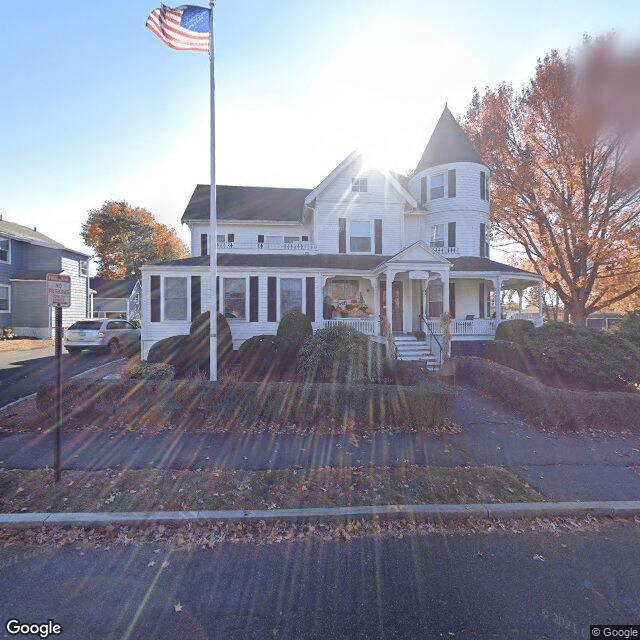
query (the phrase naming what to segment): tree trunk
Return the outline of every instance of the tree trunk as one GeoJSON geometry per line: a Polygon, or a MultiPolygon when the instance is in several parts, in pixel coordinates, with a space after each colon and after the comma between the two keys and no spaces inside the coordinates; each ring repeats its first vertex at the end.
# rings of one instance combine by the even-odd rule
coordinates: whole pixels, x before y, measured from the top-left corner
{"type": "Polygon", "coordinates": [[[577,304],[569,308],[570,320],[573,324],[582,326],[586,326],[587,313],[583,306],[577,304]]]}

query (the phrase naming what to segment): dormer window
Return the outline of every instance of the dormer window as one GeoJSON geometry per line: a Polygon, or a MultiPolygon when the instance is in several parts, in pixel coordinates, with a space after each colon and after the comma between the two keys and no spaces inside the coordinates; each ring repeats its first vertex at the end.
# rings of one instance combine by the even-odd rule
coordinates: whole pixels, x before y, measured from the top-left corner
{"type": "Polygon", "coordinates": [[[432,200],[444,197],[444,174],[437,174],[431,177],[430,186],[430,199],[432,200]]]}
{"type": "Polygon", "coordinates": [[[353,220],[350,225],[350,252],[371,252],[371,221],[361,221],[353,220]]]}
{"type": "Polygon", "coordinates": [[[487,172],[481,170],[480,175],[480,198],[483,200],[489,201],[489,178],[487,172]]]}
{"type": "Polygon", "coordinates": [[[352,192],[367,192],[368,188],[368,182],[367,178],[364,178],[352,178],[352,192]]]}

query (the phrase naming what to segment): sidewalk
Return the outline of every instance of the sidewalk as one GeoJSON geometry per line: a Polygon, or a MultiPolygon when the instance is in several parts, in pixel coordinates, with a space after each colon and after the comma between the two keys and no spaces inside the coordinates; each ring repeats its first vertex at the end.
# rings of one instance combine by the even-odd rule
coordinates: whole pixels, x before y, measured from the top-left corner
{"type": "MultiPolygon", "coordinates": [[[[314,436],[310,437],[258,435],[250,436],[179,435],[171,433],[142,437],[132,433],[102,434],[89,431],[63,434],[63,468],[72,470],[109,468],[116,469],[170,468],[179,469],[275,469],[354,466],[399,466],[410,464],[450,467],[492,465],[508,468],[551,501],[640,501],[640,436],[614,436],[593,438],[585,435],[553,436],[531,426],[498,405],[480,396],[470,388],[457,388],[455,404],[455,418],[463,427],[462,433],[439,437],[405,434],[359,438],[356,444],[347,438],[338,436],[314,436]]],[[[53,436],[21,433],[0,438],[0,467],[31,469],[52,465],[53,436]]]]}

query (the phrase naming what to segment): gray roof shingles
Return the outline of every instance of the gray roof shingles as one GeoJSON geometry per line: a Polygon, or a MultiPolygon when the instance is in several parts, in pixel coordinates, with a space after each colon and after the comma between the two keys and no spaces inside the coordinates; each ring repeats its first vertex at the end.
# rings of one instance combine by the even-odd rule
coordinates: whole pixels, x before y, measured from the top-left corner
{"type": "MultiPolygon", "coordinates": [[[[393,256],[370,255],[330,254],[300,255],[264,254],[224,254],[217,254],[217,261],[218,267],[232,267],[261,269],[266,268],[317,269],[328,269],[370,271],[388,261],[393,256]]],[[[451,272],[478,272],[524,274],[532,275],[529,272],[485,258],[477,257],[448,258],[452,264],[451,272]]],[[[208,267],[210,263],[209,256],[199,256],[159,263],[149,266],[208,267]]]]}
{"type": "Polygon", "coordinates": [[[484,164],[468,137],[456,120],[446,105],[414,172],[414,174],[434,166],[456,162],[472,162],[480,164],[484,164]]]}
{"type": "Polygon", "coordinates": [[[96,293],[95,297],[100,298],[128,298],[131,294],[138,280],[134,279],[109,280],[102,278],[90,278],[90,286],[96,293]]]}
{"type": "MultiPolygon", "coordinates": [[[[311,189],[233,186],[223,185],[217,185],[216,190],[217,220],[251,221],[302,222],[304,213],[304,201],[311,189]]],[[[209,207],[210,185],[198,184],[195,189],[181,219],[183,223],[190,221],[208,221],[210,217],[209,207]]]]}

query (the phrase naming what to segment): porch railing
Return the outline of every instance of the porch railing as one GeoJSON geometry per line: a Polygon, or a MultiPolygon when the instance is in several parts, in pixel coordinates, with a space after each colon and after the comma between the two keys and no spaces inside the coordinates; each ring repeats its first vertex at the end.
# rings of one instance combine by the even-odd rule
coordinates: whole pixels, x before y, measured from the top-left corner
{"type": "MultiPolygon", "coordinates": [[[[497,324],[496,319],[475,319],[471,320],[453,319],[450,326],[451,336],[470,335],[494,336],[497,324]]],[[[443,331],[440,319],[425,319],[424,323],[434,335],[442,335],[443,331]]]]}
{"type": "Polygon", "coordinates": [[[314,242],[301,241],[277,243],[265,242],[233,242],[223,241],[216,243],[217,249],[223,251],[228,250],[232,251],[237,250],[244,250],[269,252],[273,251],[282,252],[296,251],[303,252],[317,252],[317,246],[314,242]]]}
{"type": "Polygon", "coordinates": [[[323,320],[324,326],[325,328],[339,324],[345,324],[352,327],[366,335],[379,335],[379,316],[370,316],[368,317],[350,317],[329,319],[323,320]]]}
{"type": "Polygon", "coordinates": [[[434,341],[437,346],[439,364],[442,365],[443,352],[442,345],[440,341],[433,330],[432,326],[423,315],[419,315],[420,319],[422,323],[425,327],[430,335],[431,351],[434,352],[435,348],[434,341]]]}

